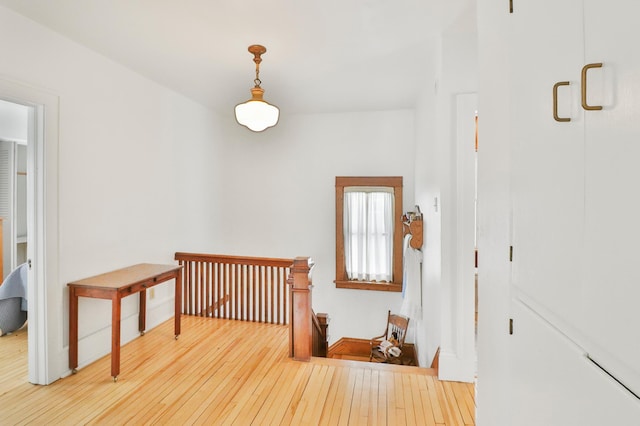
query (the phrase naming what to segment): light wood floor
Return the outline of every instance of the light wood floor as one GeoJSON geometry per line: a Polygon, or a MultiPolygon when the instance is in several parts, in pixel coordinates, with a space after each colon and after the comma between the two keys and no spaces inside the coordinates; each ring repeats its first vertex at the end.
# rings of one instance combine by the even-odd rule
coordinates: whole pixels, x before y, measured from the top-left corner
{"type": "Polygon", "coordinates": [[[315,358],[308,364],[287,359],[288,328],[281,326],[183,316],[183,333],[177,341],[173,339],[172,322],[168,321],[122,348],[121,374],[116,384],[110,377],[110,360],[108,356],[49,386],[36,386],[27,383],[26,330],[0,338],[0,424],[8,424],[137,424],[187,424],[290,425],[377,425],[473,425],[475,407],[473,385],[438,381],[431,370],[338,360],[315,358]]]}

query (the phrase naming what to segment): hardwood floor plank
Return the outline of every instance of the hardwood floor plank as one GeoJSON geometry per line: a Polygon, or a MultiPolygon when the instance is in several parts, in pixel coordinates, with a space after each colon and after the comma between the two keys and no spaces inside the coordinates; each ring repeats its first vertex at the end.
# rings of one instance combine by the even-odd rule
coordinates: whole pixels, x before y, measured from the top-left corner
{"type": "Polygon", "coordinates": [[[360,370],[356,368],[349,368],[349,377],[345,391],[343,394],[343,399],[342,408],[338,420],[338,425],[348,425],[352,410],[352,406],[355,392],[357,376],[358,376],[360,370]]]}
{"type": "Polygon", "coordinates": [[[364,370],[363,373],[362,389],[361,394],[361,400],[359,413],[357,413],[360,423],[365,425],[370,424],[369,422],[371,406],[371,374],[372,370],[364,370]]]}
{"type": "Polygon", "coordinates": [[[327,366],[327,373],[317,395],[310,395],[313,400],[312,407],[310,415],[307,420],[315,424],[319,424],[323,413],[325,404],[320,404],[316,401],[327,401],[331,385],[333,383],[333,379],[336,373],[337,368],[327,366]]]}
{"type": "Polygon", "coordinates": [[[289,386],[288,391],[286,394],[285,402],[288,402],[286,409],[283,414],[280,424],[286,425],[291,424],[293,418],[297,410],[301,398],[308,383],[310,374],[313,370],[313,364],[305,363],[305,372],[299,376],[296,377],[297,380],[292,384],[294,386],[289,386]]]}
{"type": "Polygon", "coordinates": [[[427,381],[428,381],[427,377],[423,376],[416,376],[416,380],[418,381],[418,391],[422,400],[423,407],[424,413],[424,424],[427,426],[436,426],[436,414],[435,416],[432,400],[430,396],[427,381]]]}
{"type": "Polygon", "coordinates": [[[455,405],[456,401],[449,382],[442,382],[438,381],[436,384],[436,388],[438,392],[438,395],[445,419],[445,423],[448,425],[463,426],[464,422],[457,406],[455,405]]]}
{"type": "Polygon", "coordinates": [[[2,424],[150,424],[265,425],[315,424],[326,425],[459,425],[475,422],[474,384],[448,383],[439,382],[431,370],[412,367],[313,358],[308,364],[288,359],[288,326],[275,325],[201,317],[183,316],[183,333],[178,340],[173,340],[173,320],[167,321],[121,348],[121,374],[116,384],[110,377],[110,356],[103,357],[79,370],[77,374],[68,376],[48,386],[36,386],[27,383],[27,330],[0,338],[0,417],[2,424]]]}
{"type": "Polygon", "coordinates": [[[334,425],[339,424],[340,415],[345,398],[344,396],[349,382],[350,369],[347,368],[337,367],[328,393],[326,401],[323,408],[323,412],[319,423],[321,426],[334,425]]]}
{"type": "Polygon", "coordinates": [[[228,408],[234,407],[225,417],[221,417],[221,421],[231,424],[250,424],[253,420],[260,406],[252,408],[252,402],[256,400],[264,400],[264,399],[275,381],[272,372],[282,373],[282,369],[271,368],[277,359],[285,356],[285,353],[278,353],[272,350],[267,358],[266,357],[260,368],[243,386],[243,391],[236,396],[228,408]]]}
{"type": "Polygon", "coordinates": [[[282,368],[281,366],[277,366],[270,369],[250,399],[244,407],[240,407],[240,413],[233,422],[241,425],[248,425],[261,418],[260,414],[261,410],[265,407],[270,396],[279,389],[286,385],[290,381],[289,376],[293,377],[296,370],[282,368]]]}
{"type": "Polygon", "coordinates": [[[385,425],[389,424],[388,415],[388,407],[387,400],[389,396],[387,385],[389,379],[390,373],[386,371],[379,371],[378,378],[378,397],[377,408],[378,412],[377,415],[378,425],[385,425]]]}
{"type": "Polygon", "coordinates": [[[283,424],[283,419],[288,417],[289,411],[288,410],[294,406],[294,400],[301,383],[306,382],[308,375],[312,368],[311,364],[292,361],[284,363],[291,374],[287,378],[280,389],[268,397],[264,407],[265,411],[261,410],[252,424],[259,426],[264,424],[275,425],[283,424]]]}
{"type": "MultiPolygon", "coordinates": [[[[193,360],[185,354],[173,359],[173,363],[164,370],[162,374],[172,378],[171,386],[163,386],[162,375],[153,375],[150,384],[153,388],[162,388],[162,391],[156,394],[154,399],[155,403],[153,408],[148,413],[146,420],[150,422],[164,421],[176,415],[180,415],[182,407],[194,393],[200,395],[207,394],[203,392],[199,392],[207,382],[208,378],[217,374],[224,374],[225,363],[219,361],[215,353],[210,359],[204,357],[198,360],[193,360]]],[[[191,350],[198,354],[206,350],[204,346],[211,337],[207,337],[190,345],[191,350]]],[[[225,339],[216,349],[216,353],[223,354],[234,344],[234,340],[225,339]]],[[[222,331],[217,330],[213,333],[213,337],[222,331]]]]}
{"type": "Polygon", "coordinates": [[[411,389],[410,391],[413,401],[415,420],[416,418],[416,424],[421,425],[427,425],[427,418],[428,414],[425,411],[424,403],[423,402],[418,379],[418,376],[414,375],[409,376],[410,379],[411,389]]]}
{"type": "Polygon", "coordinates": [[[412,393],[411,375],[405,374],[401,376],[402,378],[402,390],[405,404],[405,408],[404,412],[406,417],[406,425],[416,425],[417,423],[416,414],[417,408],[415,405],[412,393]]]}
{"type": "Polygon", "coordinates": [[[322,366],[314,365],[312,372],[306,387],[301,397],[292,420],[292,424],[318,424],[320,419],[322,406],[320,406],[320,410],[315,409],[318,400],[326,400],[328,390],[327,381],[327,376],[333,375],[333,369],[327,366],[322,366]]]}
{"type": "Polygon", "coordinates": [[[396,401],[396,396],[394,384],[395,384],[395,374],[392,372],[385,372],[385,382],[386,392],[388,396],[387,403],[387,420],[389,425],[394,425],[398,424],[396,409],[397,404],[396,401]]]}
{"type": "Polygon", "coordinates": [[[398,373],[394,373],[394,380],[393,385],[396,397],[396,407],[395,411],[396,419],[396,423],[398,424],[407,425],[406,412],[406,404],[405,397],[403,389],[403,381],[402,374],[398,373]]]}
{"type": "Polygon", "coordinates": [[[368,422],[369,425],[379,425],[381,421],[379,418],[379,410],[378,406],[379,402],[379,376],[380,372],[377,370],[371,370],[371,376],[369,390],[369,394],[368,399],[369,399],[368,422]]]}
{"type": "Polygon", "coordinates": [[[348,424],[353,425],[360,425],[360,410],[362,401],[362,397],[364,376],[364,369],[357,369],[355,377],[354,389],[352,399],[349,415],[349,419],[348,424]]]}
{"type": "Polygon", "coordinates": [[[469,395],[467,388],[468,383],[459,383],[451,383],[451,387],[455,397],[457,406],[458,406],[465,425],[471,425],[475,424],[475,405],[469,395]]]}
{"type": "Polygon", "coordinates": [[[445,420],[439,396],[438,390],[436,385],[437,379],[430,377],[425,377],[428,389],[429,400],[431,404],[433,410],[433,414],[436,424],[444,424],[445,420]]]}
{"type": "MultiPolygon", "coordinates": [[[[229,410],[229,405],[233,410],[233,402],[241,392],[244,386],[250,381],[252,376],[260,371],[260,366],[264,364],[265,358],[272,351],[259,342],[257,348],[253,345],[242,345],[238,342],[234,346],[238,351],[227,352],[223,358],[223,368],[207,378],[206,385],[200,393],[205,393],[209,395],[205,408],[197,419],[197,423],[210,424],[214,420],[223,419],[229,410]]],[[[189,409],[181,408],[182,413],[178,412],[165,418],[173,422],[181,422],[185,411],[189,415],[189,409]]],[[[253,336],[245,341],[258,340],[257,336],[253,336]]],[[[195,418],[191,416],[186,419],[188,423],[195,418]]],[[[195,397],[200,399],[199,395],[192,394],[189,398],[195,397]]],[[[252,389],[250,384],[247,389],[252,389]]]]}

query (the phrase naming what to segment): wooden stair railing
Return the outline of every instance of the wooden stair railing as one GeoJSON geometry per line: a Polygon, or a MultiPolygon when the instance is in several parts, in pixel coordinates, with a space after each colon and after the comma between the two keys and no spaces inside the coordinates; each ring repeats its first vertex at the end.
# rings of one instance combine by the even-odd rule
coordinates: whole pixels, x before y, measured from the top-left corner
{"type": "Polygon", "coordinates": [[[313,334],[312,337],[312,356],[319,357],[327,357],[328,347],[327,335],[328,321],[328,315],[324,313],[316,314],[312,311],[313,334]]]}
{"type": "Polygon", "coordinates": [[[174,259],[184,266],[183,275],[182,314],[277,324],[287,324],[289,317],[289,296],[286,290],[287,278],[294,260],[290,259],[251,257],[177,252],[174,259]]]}

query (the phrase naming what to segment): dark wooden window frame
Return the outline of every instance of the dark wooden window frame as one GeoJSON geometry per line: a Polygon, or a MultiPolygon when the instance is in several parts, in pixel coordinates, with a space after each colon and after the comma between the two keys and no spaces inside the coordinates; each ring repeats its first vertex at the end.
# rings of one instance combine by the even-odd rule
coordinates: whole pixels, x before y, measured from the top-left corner
{"type": "Polygon", "coordinates": [[[337,288],[402,292],[402,262],[403,258],[402,247],[402,220],[403,196],[402,192],[403,178],[396,176],[392,177],[336,177],[336,276],[335,283],[337,288]],[[348,280],[345,263],[343,224],[344,192],[344,188],[353,186],[376,187],[391,187],[394,191],[394,224],[393,247],[393,269],[392,282],[377,282],[354,280],[348,280]]]}

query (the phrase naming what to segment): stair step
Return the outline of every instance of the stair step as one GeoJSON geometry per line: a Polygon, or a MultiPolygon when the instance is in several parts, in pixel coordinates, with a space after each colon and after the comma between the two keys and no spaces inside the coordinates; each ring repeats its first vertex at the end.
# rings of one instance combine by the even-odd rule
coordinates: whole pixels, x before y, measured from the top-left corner
{"type": "MultiPolygon", "coordinates": [[[[370,351],[371,349],[369,340],[359,338],[343,337],[330,346],[328,350],[327,357],[330,358],[345,359],[361,361],[369,361],[370,351]]],[[[417,365],[415,350],[414,345],[410,343],[405,343],[403,350],[404,365],[417,365]]]]}
{"type": "Polygon", "coordinates": [[[379,363],[350,360],[344,359],[330,358],[312,357],[311,362],[317,364],[322,365],[339,366],[384,371],[400,372],[433,376],[437,376],[437,369],[391,364],[379,363]]]}

